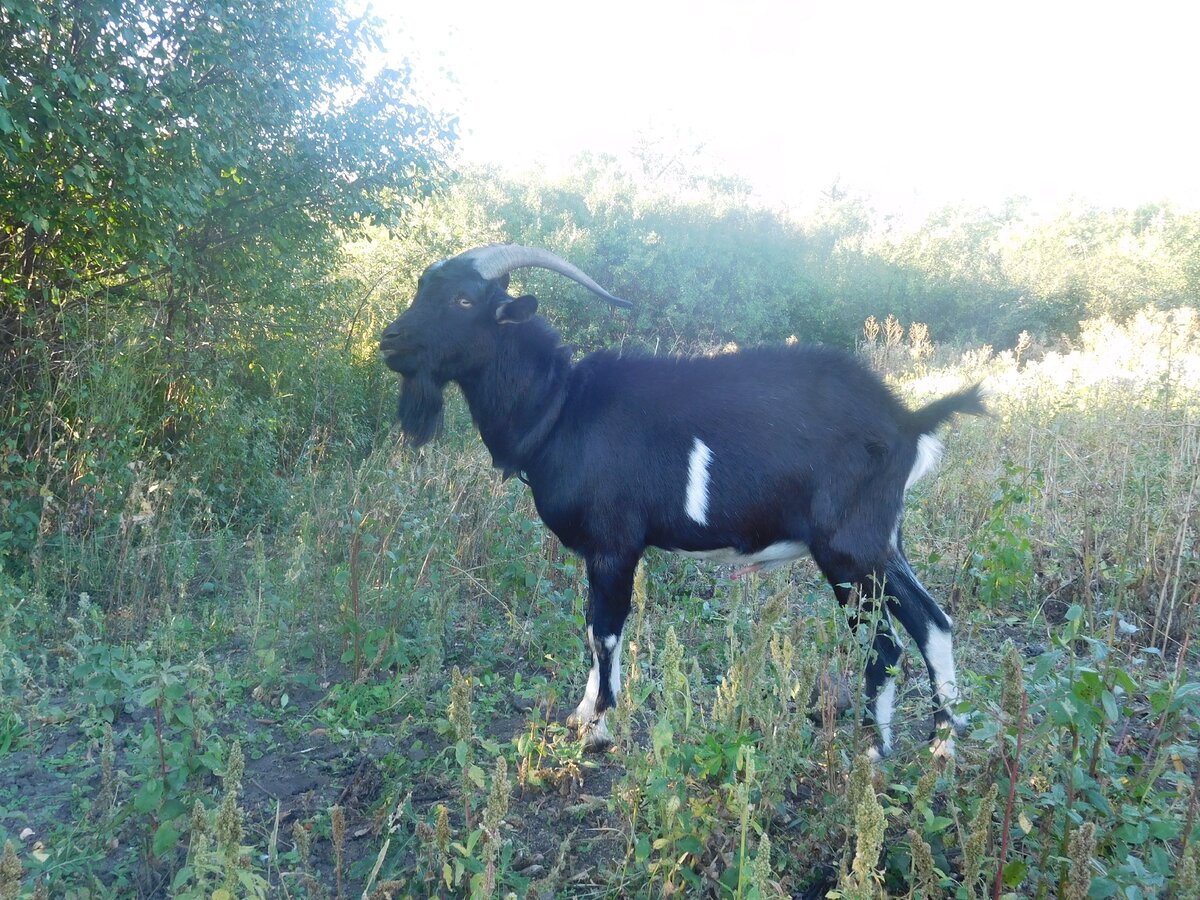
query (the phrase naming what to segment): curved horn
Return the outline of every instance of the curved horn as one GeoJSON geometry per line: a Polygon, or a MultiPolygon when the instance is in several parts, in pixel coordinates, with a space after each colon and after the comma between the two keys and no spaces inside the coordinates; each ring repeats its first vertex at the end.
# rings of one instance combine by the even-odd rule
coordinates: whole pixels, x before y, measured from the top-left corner
{"type": "Polygon", "coordinates": [[[628,309],[634,305],[629,301],[616,297],[605,290],[579,268],[550,252],[540,248],[510,244],[485,246],[466,251],[453,259],[472,262],[476,270],[486,279],[497,278],[519,268],[530,267],[544,268],[562,275],[578,283],[616,307],[628,309]]]}

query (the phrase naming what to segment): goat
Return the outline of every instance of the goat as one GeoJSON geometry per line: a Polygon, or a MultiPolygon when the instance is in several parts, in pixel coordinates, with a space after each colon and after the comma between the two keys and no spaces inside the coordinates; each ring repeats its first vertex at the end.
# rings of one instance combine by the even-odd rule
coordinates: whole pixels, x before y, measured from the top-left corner
{"type": "Polygon", "coordinates": [[[542,520],[562,543],[584,559],[588,578],[587,637],[593,660],[583,699],[567,721],[579,729],[589,749],[603,749],[612,742],[604,718],[619,696],[622,639],[637,564],[648,546],[744,567],[737,572],[771,569],[809,552],[856,626],[861,608],[878,609],[865,676],[866,715],[878,729],[877,756],[890,752],[900,640],[890,621],[895,617],[918,644],[933,686],[934,751],[949,755],[963,722],[951,709],[959,701],[949,618],[918,580],[903,553],[900,529],[904,491],[935,465],[942,448],[933,431],[955,413],[984,414],[978,384],[911,411],[868,368],[846,353],[823,347],[761,347],[712,357],[666,358],[594,352],[573,363],[557,332],[538,315],[535,297],[508,295],[509,272],[532,265],[553,270],[581,284],[616,307],[629,307],[571,264],[543,249],[493,244],[430,265],[419,279],[412,305],[383,332],[379,348],[387,365],[403,377],[398,414],[402,432],[414,446],[430,441],[440,426],[444,387],[456,381],[496,467],[527,482],[542,520]]]}

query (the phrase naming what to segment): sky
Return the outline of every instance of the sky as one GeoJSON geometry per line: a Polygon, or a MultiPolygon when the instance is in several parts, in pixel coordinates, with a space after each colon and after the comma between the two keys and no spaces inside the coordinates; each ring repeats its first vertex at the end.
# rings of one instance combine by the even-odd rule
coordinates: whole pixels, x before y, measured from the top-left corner
{"type": "Polygon", "coordinates": [[[375,0],[373,8],[389,24],[389,52],[412,63],[416,88],[429,103],[459,116],[463,161],[496,164],[516,172],[538,167],[561,173],[581,151],[625,155],[640,143],[746,181],[766,204],[804,207],[832,187],[866,195],[881,212],[917,217],[948,203],[995,206],[1016,195],[1048,208],[1072,201],[1115,207],[1167,200],[1185,208],[1200,209],[1200,4],[1188,2],[914,2],[677,2],[673,0],[482,3],[474,0],[375,0]]]}

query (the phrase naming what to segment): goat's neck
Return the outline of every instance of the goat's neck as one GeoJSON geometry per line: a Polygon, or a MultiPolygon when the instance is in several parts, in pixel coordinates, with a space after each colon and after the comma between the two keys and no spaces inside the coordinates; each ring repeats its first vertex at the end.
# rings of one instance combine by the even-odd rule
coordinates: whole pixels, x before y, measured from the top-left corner
{"type": "Polygon", "coordinates": [[[566,395],[566,381],[571,366],[568,350],[555,342],[514,340],[505,343],[492,362],[478,373],[459,381],[476,426],[493,459],[493,464],[504,471],[506,477],[522,472],[531,461],[558,420],[566,395]]]}

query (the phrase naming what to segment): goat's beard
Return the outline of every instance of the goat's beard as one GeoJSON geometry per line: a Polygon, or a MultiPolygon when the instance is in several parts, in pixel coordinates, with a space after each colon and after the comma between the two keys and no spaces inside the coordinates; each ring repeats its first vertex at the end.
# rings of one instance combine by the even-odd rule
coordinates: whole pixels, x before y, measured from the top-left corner
{"type": "Polygon", "coordinates": [[[440,384],[427,372],[404,376],[398,408],[398,416],[401,428],[408,442],[419,447],[440,434],[442,428],[444,403],[443,398],[444,383],[440,384]]]}

